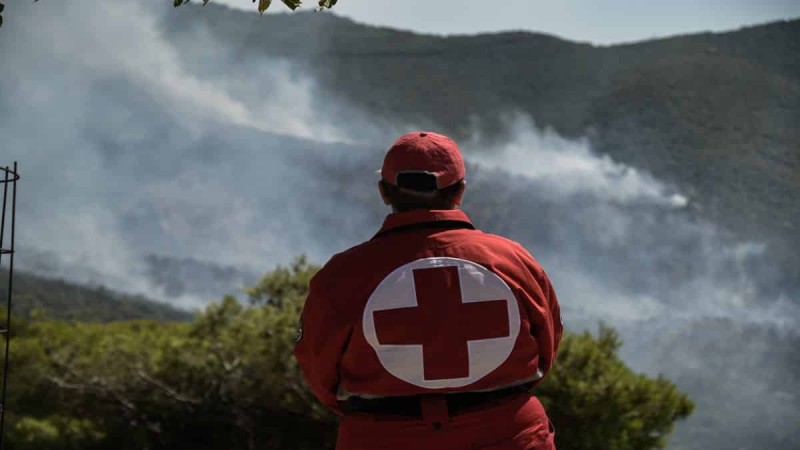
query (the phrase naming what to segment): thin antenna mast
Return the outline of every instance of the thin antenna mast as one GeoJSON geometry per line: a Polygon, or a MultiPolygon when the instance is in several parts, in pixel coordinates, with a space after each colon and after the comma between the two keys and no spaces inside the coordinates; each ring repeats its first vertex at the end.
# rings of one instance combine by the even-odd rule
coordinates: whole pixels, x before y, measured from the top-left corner
{"type": "Polygon", "coordinates": [[[7,382],[8,376],[11,321],[13,278],[15,243],[15,221],[17,182],[19,178],[17,162],[15,161],[12,170],[7,167],[0,168],[3,172],[3,178],[0,182],[3,186],[2,213],[0,219],[0,268],[2,268],[3,256],[9,254],[9,265],[6,289],[7,294],[6,303],[7,310],[5,326],[0,329],[0,334],[5,338],[5,349],[3,363],[2,393],[0,395],[0,450],[3,448],[5,423],[7,382]],[[8,206],[9,189],[11,193],[10,218],[10,237],[8,246],[5,245],[5,229],[8,206]]]}

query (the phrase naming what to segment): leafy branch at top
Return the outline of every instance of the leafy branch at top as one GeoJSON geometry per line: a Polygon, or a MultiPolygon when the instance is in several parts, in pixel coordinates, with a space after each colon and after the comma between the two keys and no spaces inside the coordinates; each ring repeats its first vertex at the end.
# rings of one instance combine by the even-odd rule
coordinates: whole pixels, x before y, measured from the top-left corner
{"type": "MultiPolygon", "coordinates": [[[[318,0],[318,5],[317,9],[319,10],[332,8],[336,4],[338,0],[318,0]]],[[[281,0],[286,6],[292,10],[294,10],[301,6],[303,0],[281,0]]],[[[258,0],[258,11],[263,14],[268,9],[272,2],[272,0],[258,0]]],[[[189,2],[191,0],[173,0],[174,7],[177,7],[189,2]]],[[[0,1],[0,27],[2,27],[3,21],[2,13],[4,9],[4,4],[0,1]]],[[[204,6],[209,3],[210,0],[202,0],[204,6]]],[[[251,0],[254,4],[256,0],[251,0]]],[[[35,2],[39,0],[34,0],[35,2]]]]}
{"type": "MultiPolygon", "coordinates": [[[[319,10],[328,8],[332,8],[336,4],[338,0],[319,0],[317,9],[319,10]]],[[[292,10],[294,10],[301,6],[303,0],[281,0],[286,6],[292,10]]],[[[258,11],[263,14],[270,6],[273,0],[258,0],[258,11]]],[[[174,0],[174,6],[177,7],[190,1],[191,0],[174,0]]],[[[202,0],[204,6],[209,3],[210,0],[202,0]]],[[[252,0],[253,3],[256,3],[256,0],[252,0]]]]}

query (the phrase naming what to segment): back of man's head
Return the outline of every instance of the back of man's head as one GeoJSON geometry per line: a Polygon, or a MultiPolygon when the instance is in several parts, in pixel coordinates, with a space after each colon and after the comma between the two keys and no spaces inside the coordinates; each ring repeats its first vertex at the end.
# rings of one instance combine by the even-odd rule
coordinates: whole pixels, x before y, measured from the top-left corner
{"type": "Polygon", "coordinates": [[[387,152],[381,171],[380,191],[385,203],[391,205],[395,211],[405,211],[417,209],[454,209],[460,205],[465,185],[465,168],[460,150],[455,142],[446,136],[431,132],[412,132],[401,136],[387,152]]]}

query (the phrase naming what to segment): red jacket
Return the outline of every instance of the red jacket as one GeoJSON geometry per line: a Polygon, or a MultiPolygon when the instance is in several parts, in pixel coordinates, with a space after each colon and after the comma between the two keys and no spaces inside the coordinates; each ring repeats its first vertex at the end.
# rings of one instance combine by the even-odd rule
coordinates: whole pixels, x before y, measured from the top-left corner
{"type": "Polygon", "coordinates": [[[466,214],[459,210],[419,211],[389,214],[378,234],[370,240],[335,256],[313,277],[302,315],[295,355],[308,384],[322,403],[340,413],[338,402],[351,396],[372,397],[412,395],[430,393],[492,390],[522,383],[540,381],[552,366],[562,334],[562,326],[557,298],[548,277],[536,261],[521,245],[502,237],[475,230],[466,214]]]}

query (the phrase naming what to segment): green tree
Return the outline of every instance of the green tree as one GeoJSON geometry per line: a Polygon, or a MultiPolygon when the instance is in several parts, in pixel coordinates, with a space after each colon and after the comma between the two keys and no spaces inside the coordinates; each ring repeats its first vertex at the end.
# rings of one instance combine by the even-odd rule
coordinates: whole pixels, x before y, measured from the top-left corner
{"type": "Polygon", "coordinates": [[[601,448],[605,450],[642,449],[654,449],[663,448],[675,422],[686,417],[692,412],[694,405],[685,394],[680,393],[672,383],[661,377],[654,379],[632,372],[616,355],[622,343],[615,331],[601,325],[598,336],[594,337],[587,332],[580,335],[567,335],[561,345],[557,360],[551,373],[536,390],[557,430],[556,436],[559,449],[586,450],[601,448]]]}
{"type": "MultiPolygon", "coordinates": [[[[302,257],[289,266],[275,268],[248,291],[249,306],[229,296],[207,308],[191,322],[128,321],[103,324],[37,320],[16,327],[18,334],[14,339],[9,408],[9,449],[165,449],[190,447],[196,449],[325,449],[334,446],[336,418],[319,405],[305,387],[293,356],[295,329],[310,277],[319,269],[302,257]]],[[[615,355],[620,343],[612,331],[603,327],[598,338],[588,335],[566,336],[554,371],[537,390],[556,426],[560,450],[608,449],[641,450],[661,448],[674,422],[690,413],[693,404],[668,381],[634,374],[615,355]]]]}

